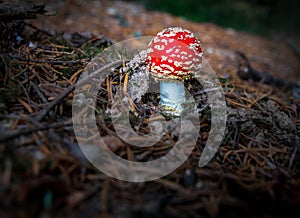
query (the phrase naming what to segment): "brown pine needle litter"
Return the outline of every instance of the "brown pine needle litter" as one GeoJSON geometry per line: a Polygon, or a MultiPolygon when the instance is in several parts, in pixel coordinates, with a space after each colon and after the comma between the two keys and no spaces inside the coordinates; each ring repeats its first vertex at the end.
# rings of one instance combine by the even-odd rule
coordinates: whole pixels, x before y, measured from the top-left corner
{"type": "MultiPolygon", "coordinates": [[[[76,42],[62,34],[46,34],[42,31],[26,26],[25,30],[28,37],[19,42],[15,42],[9,51],[1,53],[0,96],[0,132],[1,186],[0,214],[7,216],[20,215],[26,217],[40,216],[48,214],[58,217],[89,215],[93,217],[101,214],[108,217],[148,217],[152,216],[175,217],[272,217],[283,211],[288,215],[299,215],[300,193],[300,144],[299,140],[300,122],[300,100],[287,93],[265,84],[255,83],[260,89],[253,88],[253,83],[236,78],[220,79],[228,105],[228,117],[226,134],[216,155],[206,167],[199,168],[197,164],[203,150],[210,131],[211,117],[206,94],[195,79],[186,84],[200,108],[206,107],[199,115],[201,126],[197,143],[188,160],[170,175],[155,181],[137,184],[120,181],[110,178],[91,166],[78,147],[72,125],[72,102],[74,86],[86,65],[94,56],[113,43],[109,39],[97,36],[86,37],[78,33],[70,34],[76,37],[76,42]]],[[[134,161],[151,161],[163,156],[171,149],[178,140],[179,131],[175,130],[166,134],[152,147],[141,148],[132,146],[118,138],[108,113],[117,92],[127,96],[129,84],[134,71],[125,69],[123,61],[120,61],[119,66],[112,71],[99,90],[95,111],[99,133],[111,150],[122,158],[134,161]]],[[[159,110],[157,93],[149,93],[138,100],[129,98],[130,106],[130,122],[132,129],[141,134],[148,134],[150,130],[150,116],[159,110]]],[[[131,139],[137,143],[143,143],[143,136],[131,139]]],[[[161,116],[154,119],[160,120],[161,116]]]]}

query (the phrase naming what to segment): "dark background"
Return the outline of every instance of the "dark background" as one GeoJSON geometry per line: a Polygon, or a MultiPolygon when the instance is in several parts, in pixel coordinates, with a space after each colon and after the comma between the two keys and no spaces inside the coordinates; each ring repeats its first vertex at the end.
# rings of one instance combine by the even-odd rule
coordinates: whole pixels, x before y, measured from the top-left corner
{"type": "Polygon", "coordinates": [[[149,9],[164,11],[196,22],[211,22],[226,27],[231,27],[240,30],[267,36],[275,32],[299,33],[300,21],[299,14],[300,4],[300,0],[218,0],[163,0],[165,1],[157,0],[135,0],[142,3],[149,9]]]}

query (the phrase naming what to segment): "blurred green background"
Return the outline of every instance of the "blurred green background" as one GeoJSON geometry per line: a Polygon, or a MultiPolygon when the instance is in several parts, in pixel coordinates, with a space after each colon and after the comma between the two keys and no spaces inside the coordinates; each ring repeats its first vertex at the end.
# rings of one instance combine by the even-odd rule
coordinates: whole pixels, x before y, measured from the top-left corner
{"type": "Polygon", "coordinates": [[[232,0],[135,0],[145,5],[147,9],[164,11],[189,20],[197,22],[211,22],[219,25],[266,36],[275,32],[299,33],[300,25],[300,18],[299,14],[300,6],[300,0],[236,0],[238,1],[232,0]]]}

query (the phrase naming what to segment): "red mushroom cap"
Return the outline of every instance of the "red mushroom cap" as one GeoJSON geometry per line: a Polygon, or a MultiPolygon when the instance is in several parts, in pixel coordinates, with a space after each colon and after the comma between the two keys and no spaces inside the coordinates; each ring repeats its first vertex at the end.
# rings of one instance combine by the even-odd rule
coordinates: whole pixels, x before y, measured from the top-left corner
{"type": "Polygon", "coordinates": [[[201,68],[202,58],[203,53],[202,52],[200,41],[190,31],[183,29],[179,27],[171,27],[173,28],[168,28],[158,33],[151,41],[148,46],[147,53],[147,63],[151,74],[156,78],[160,80],[183,80],[189,78],[195,74],[195,72],[201,68]]]}

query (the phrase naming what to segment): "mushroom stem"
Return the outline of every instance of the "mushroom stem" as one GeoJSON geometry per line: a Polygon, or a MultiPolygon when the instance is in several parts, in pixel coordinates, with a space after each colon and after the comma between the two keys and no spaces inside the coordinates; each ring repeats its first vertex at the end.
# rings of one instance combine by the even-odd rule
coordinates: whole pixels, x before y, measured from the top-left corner
{"type": "Polygon", "coordinates": [[[160,84],[160,104],[163,105],[168,112],[174,115],[179,115],[183,109],[181,104],[186,101],[185,100],[184,83],[182,82],[167,82],[161,81],[160,84]]]}

